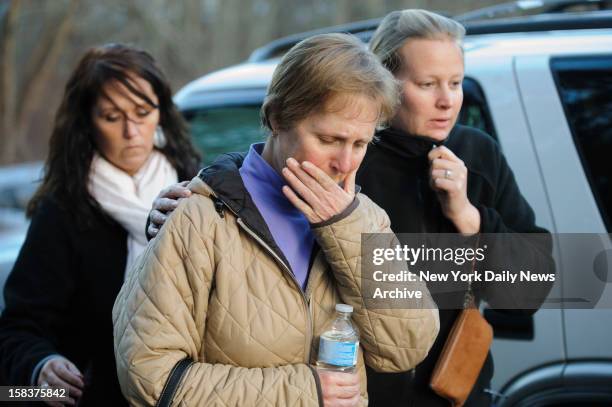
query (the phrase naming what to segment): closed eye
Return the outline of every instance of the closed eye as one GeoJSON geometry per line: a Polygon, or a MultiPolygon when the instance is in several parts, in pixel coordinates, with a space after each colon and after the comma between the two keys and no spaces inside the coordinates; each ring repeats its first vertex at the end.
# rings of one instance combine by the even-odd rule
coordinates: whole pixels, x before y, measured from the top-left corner
{"type": "Polygon", "coordinates": [[[104,116],[104,119],[109,122],[117,122],[119,119],[120,121],[121,116],[117,114],[109,114],[104,116]]]}
{"type": "Polygon", "coordinates": [[[336,142],[337,141],[335,138],[322,136],[318,136],[319,141],[323,144],[332,144],[336,142]]]}
{"type": "Polygon", "coordinates": [[[138,108],[136,112],[139,117],[144,117],[148,115],[148,114],[152,111],[144,108],[138,108]]]}

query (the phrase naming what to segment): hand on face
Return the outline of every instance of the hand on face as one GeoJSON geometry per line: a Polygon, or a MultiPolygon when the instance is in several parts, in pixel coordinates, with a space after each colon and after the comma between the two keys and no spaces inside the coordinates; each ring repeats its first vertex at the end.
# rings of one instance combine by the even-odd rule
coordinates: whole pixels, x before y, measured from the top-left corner
{"type": "Polygon", "coordinates": [[[300,164],[294,158],[288,158],[285,166],[281,171],[289,186],[283,186],[283,192],[290,202],[304,214],[310,223],[317,223],[325,221],[345,210],[351,203],[355,196],[355,179],[357,168],[349,173],[344,181],[344,187],[340,186],[322,170],[306,160],[300,164]]]}
{"type": "Polygon", "coordinates": [[[478,211],[470,202],[467,196],[468,171],[463,161],[456,156],[451,150],[444,146],[440,146],[433,149],[429,152],[428,157],[430,164],[430,184],[433,190],[436,191],[444,216],[453,222],[459,231],[459,232],[468,234],[477,233],[480,228],[480,216],[478,211]]]}

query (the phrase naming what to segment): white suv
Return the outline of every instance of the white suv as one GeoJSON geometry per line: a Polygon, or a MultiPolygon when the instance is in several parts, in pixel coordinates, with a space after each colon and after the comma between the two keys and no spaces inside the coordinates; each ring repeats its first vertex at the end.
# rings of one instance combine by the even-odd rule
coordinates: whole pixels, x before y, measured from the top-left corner
{"type": "MultiPolygon", "coordinates": [[[[466,78],[464,86],[465,99],[459,122],[483,129],[498,140],[514,172],[522,192],[535,210],[538,224],[555,233],[604,233],[604,247],[612,247],[607,234],[612,233],[612,11],[544,14],[528,17],[466,22],[468,33],[465,43],[466,78]]],[[[542,309],[532,317],[511,317],[485,309],[485,314],[494,327],[496,336],[492,350],[496,367],[491,390],[499,406],[612,405],[612,305],[605,309],[542,309]]],[[[259,108],[279,57],[296,42],[314,33],[335,31],[350,32],[367,41],[378,24],[378,19],[297,35],[276,41],[254,52],[248,62],[201,77],[186,86],[174,98],[189,121],[196,142],[210,159],[227,150],[245,151],[249,144],[264,137],[259,124],[259,108]]],[[[550,294],[556,298],[566,298],[569,288],[592,274],[589,265],[576,264],[575,247],[560,247],[558,239],[555,251],[558,271],[563,277],[550,294]]],[[[604,294],[612,295],[612,285],[608,277],[604,294]]]]}

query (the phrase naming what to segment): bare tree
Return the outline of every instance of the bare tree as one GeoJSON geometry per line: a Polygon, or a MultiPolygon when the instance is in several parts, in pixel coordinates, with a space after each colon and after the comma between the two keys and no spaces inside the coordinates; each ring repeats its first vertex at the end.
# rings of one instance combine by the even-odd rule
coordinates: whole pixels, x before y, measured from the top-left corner
{"type": "Polygon", "coordinates": [[[15,27],[19,11],[20,1],[16,0],[11,2],[3,17],[2,28],[2,36],[0,39],[0,52],[2,63],[0,66],[0,129],[3,147],[1,161],[5,162],[13,156],[17,139],[14,135],[13,131],[16,115],[17,93],[15,75],[15,27]]]}
{"type": "Polygon", "coordinates": [[[340,0],[333,2],[326,0],[108,0],[97,0],[0,0],[0,165],[44,157],[53,115],[59,102],[65,81],[75,62],[87,48],[109,42],[126,42],[147,50],[158,60],[176,90],[189,81],[208,72],[246,59],[252,50],[280,37],[327,26],[383,16],[392,10],[404,8],[424,8],[453,14],[503,1],[499,0],[468,0],[457,2],[446,0],[340,0]]]}
{"type": "Polygon", "coordinates": [[[15,37],[19,14],[22,4],[22,0],[12,0],[6,18],[2,40],[2,83],[0,91],[3,101],[3,108],[1,112],[3,147],[1,162],[6,163],[27,157],[27,139],[26,134],[32,114],[41,102],[44,93],[55,70],[61,54],[67,43],[72,26],[72,21],[78,5],[78,0],[70,0],[58,24],[46,29],[24,65],[24,69],[18,69],[15,45],[15,37]]]}

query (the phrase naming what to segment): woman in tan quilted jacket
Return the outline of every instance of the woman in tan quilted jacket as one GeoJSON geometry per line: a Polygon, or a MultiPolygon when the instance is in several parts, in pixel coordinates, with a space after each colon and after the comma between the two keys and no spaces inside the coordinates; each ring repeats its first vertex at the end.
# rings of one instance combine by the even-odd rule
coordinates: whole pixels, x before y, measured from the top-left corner
{"type": "Polygon", "coordinates": [[[361,233],[387,233],[390,248],[395,242],[386,213],[355,188],[355,175],[377,127],[393,115],[398,97],[395,80],[357,38],[341,34],[327,34],[304,40],[289,51],[275,70],[262,111],[262,121],[271,133],[266,143],[252,145],[248,153],[224,155],[190,182],[191,197],[183,200],[135,266],[117,298],[113,312],[116,358],[121,389],[132,405],[307,406],[351,406],[368,404],[364,363],[377,371],[396,372],[410,370],[426,356],[439,330],[438,312],[424,285],[413,283],[425,295],[404,309],[366,309],[361,290],[361,233]],[[318,338],[327,322],[334,317],[335,303],[344,303],[354,306],[353,321],[360,331],[361,349],[354,374],[315,370],[318,338]]]}

